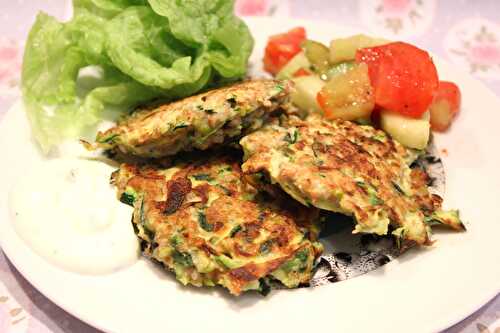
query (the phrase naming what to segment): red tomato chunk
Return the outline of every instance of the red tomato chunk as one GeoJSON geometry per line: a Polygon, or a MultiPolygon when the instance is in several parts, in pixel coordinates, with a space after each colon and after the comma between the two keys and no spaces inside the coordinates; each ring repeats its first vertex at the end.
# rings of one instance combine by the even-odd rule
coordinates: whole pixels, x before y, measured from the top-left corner
{"type": "Polygon", "coordinates": [[[271,74],[275,75],[280,71],[282,67],[298,53],[301,51],[301,44],[306,38],[306,30],[302,27],[297,27],[283,34],[274,35],[269,38],[265,51],[264,62],[264,69],[271,74]]]}
{"type": "Polygon", "coordinates": [[[461,105],[461,93],[457,85],[451,82],[445,81],[440,81],[438,90],[434,100],[430,108],[430,121],[432,129],[438,131],[444,131],[448,129],[452,121],[458,113],[461,105]]]}
{"type": "Polygon", "coordinates": [[[367,63],[371,83],[374,89],[375,104],[379,107],[400,113],[404,115],[417,118],[427,111],[435,96],[438,86],[438,75],[434,63],[427,52],[405,42],[396,42],[380,46],[360,49],[356,53],[356,61],[367,63]]]}

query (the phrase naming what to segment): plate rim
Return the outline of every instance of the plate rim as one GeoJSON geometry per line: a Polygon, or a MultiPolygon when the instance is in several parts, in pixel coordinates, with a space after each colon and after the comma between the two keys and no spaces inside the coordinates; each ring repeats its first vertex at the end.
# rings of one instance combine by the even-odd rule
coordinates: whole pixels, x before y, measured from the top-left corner
{"type": "MultiPolygon", "coordinates": [[[[15,259],[15,254],[11,253],[9,246],[5,247],[3,238],[0,234],[0,245],[9,261],[23,276],[31,285],[41,292],[54,303],[69,313],[92,326],[104,331],[111,331],[111,329],[103,326],[98,322],[93,321],[91,318],[87,318],[67,307],[65,303],[60,301],[49,291],[44,286],[39,283],[18,264],[15,259]]],[[[493,292],[489,295],[484,295],[481,300],[473,304],[469,304],[468,310],[465,310],[466,314],[465,315],[455,316],[457,320],[451,320],[444,326],[436,327],[436,330],[442,330],[450,327],[463,320],[486,304],[500,293],[500,285],[499,285],[496,292],[493,292]]],[[[282,22],[286,21],[289,24],[302,24],[306,26],[309,24],[320,25],[337,28],[337,25],[326,22],[321,22],[301,19],[283,18],[278,20],[282,22]]],[[[13,110],[20,107],[20,103],[16,102],[4,116],[1,122],[0,128],[3,128],[13,110]]],[[[276,23],[277,19],[263,18],[244,19],[248,22],[254,21],[253,25],[263,21],[272,21],[276,23]]],[[[491,92],[488,87],[468,74],[466,74],[468,78],[476,82],[483,88],[491,92]]],[[[361,29],[342,26],[342,30],[346,29],[350,31],[360,31],[361,29]]],[[[498,102],[500,102],[499,97],[493,94],[498,102]]],[[[0,224],[7,222],[10,221],[0,222],[0,224]]],[[[341,283],[349,282],[348,280],[341,283]]]]}

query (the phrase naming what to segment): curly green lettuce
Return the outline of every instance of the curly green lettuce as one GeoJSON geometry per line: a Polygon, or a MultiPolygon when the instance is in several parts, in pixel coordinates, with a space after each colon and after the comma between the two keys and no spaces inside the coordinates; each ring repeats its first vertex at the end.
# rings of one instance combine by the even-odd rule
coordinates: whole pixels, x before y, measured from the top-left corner
{"type": "Polygon", "coordinates": [[[220,82],[236,80],[244,76],[247,69],[247,63],[253,47],[253,40],[247,26],[233,14],[233,0],[172,1],[166,0],[73,0],[74,15],[71,21],[63,23],[44,13],[39,14],[29,34],[24,55],[22,78],[23,97],[34,136],[44,152],[48,152],[51,148],[64,140],[80,136],[87,131],[91,131],[106,115],[105,109],[111,107],[128,112],[137,105],[155,99],[174,99],[189,95],[220,82]],[[96,74],[90,85],[81,74],[91,67],[96,74]]]}

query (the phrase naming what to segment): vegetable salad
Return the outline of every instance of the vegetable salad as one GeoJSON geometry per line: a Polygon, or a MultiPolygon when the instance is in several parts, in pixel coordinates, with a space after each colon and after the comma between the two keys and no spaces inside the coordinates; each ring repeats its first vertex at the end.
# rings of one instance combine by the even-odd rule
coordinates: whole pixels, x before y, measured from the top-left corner
{"type": "Polygon", "coordinates": [[[264,63],[265,70],[281,79],[293,79],[296,88],[292,96],[292,101],[299,107],[311,112],[318,112],[330,119],[338,118],[377,125],[408,148],[422,149],[427,146],[431,129],[438,131],[446,131],[460,108],[460,91],[455,83],[439,80],[438,73],[430,55],[425,51],[413,45],[402,42],[393,42],[361,35],[332,40],[329,47],[319,42],[307,39],[305,28],[299,27],[284,33],[270,37],[265,50],[264,63]]]}

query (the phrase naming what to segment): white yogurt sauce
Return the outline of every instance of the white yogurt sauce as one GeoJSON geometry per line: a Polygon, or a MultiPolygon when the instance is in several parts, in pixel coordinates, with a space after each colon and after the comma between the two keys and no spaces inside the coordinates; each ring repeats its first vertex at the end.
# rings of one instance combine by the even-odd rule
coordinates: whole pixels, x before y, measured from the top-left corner
{"type": "Polygon", "coordinates": [[[139,258],[139,245],[131,224],[132,209],[116,200],[115,189],[108,183],[113,168],[101,162],[83,159],[72,158],[70,159],[56,159],[33,166],[16,185],[10,194],[10,206],[16,232],[34,251],[52,263],[66,270],[84,274],[102,274],[111,273],[134,263],[139,258]]]}

